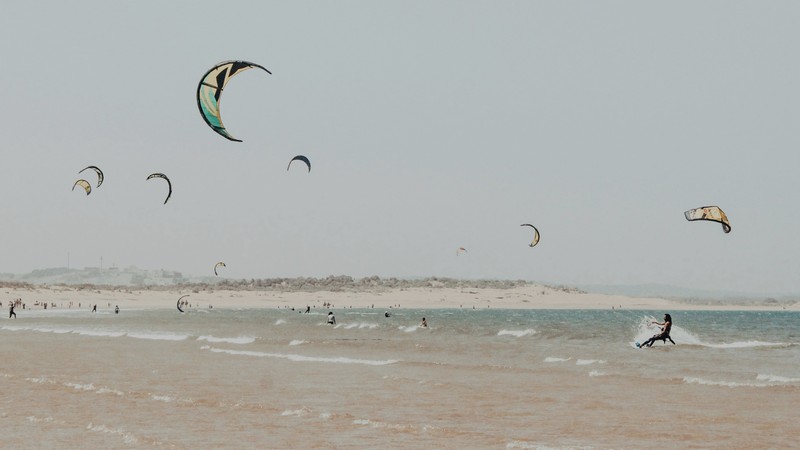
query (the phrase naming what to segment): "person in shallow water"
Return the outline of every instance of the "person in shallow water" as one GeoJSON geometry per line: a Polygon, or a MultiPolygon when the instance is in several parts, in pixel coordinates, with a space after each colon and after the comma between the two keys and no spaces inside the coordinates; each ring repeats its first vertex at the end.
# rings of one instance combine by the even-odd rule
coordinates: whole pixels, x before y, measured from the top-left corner
{"type": "Polygon", "coordinates": [[[643,343],[638,346],[641,347],[651,347],[654,342],[658,340],[662,340],[665,344],[668,339],[675,346],[675,342],[671,339],[670,334],[672,323],[670,314],[664,314],[664,322],[650,322],[662,327],[660,333],[653,336],[649,339],[643,343]]]}
{"type": "Polygon", "coordinates": [[[335,325],[336,323],[335,317],[332,312],[329,312],[328,315],[327,323],[330,324],[335,325]]]}
{"type": "Polygon", "coordinates": [[[16,314],[14,310],[14,304],[12,303],[10,303],[9,316],[9,320],[12,316],[12,314],[15,320],[16,318],[16,314]]]}
{"type": "Polygon", "coordinates": [[[420,327],[425,328],[429,327],[428,326],[427,322],[425,317],[423,317],[421,322],[420,327]]]}

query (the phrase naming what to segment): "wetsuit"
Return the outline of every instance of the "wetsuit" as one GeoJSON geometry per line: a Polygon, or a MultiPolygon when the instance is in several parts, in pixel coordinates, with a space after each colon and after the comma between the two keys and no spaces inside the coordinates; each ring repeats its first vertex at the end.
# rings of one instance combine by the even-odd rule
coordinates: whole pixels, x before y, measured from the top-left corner
{"type": "Polygon", "coordinates": [[[645,346],[651,347],[654,342],[658,340],[662,340],[665,344],[668,339],[672,344],[676,343],[671,339],[670,334],[672,323],[670,322],[666,322],[663,329],[661,333],[653,336],[645,342],[641,344],[641,348],[645,346]]]}

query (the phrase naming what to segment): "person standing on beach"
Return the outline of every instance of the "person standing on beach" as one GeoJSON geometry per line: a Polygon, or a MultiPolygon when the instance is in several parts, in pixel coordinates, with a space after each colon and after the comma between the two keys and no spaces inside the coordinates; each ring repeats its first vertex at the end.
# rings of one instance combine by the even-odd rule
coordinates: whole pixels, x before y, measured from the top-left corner
{"type": "Polygon", "coordinates": [[[12,318],[12,314],[13,316],[13,318],[16,319],[16,314],[14,310],[14,303],[12,303],[10,304],[9,315],[9,319],[12,318]]]}
{"type": "Polygon", "coordinates": [[[332,312],[329,312],[328,315],[327,323],[333,325],[337,324],[336,323],[335,317],[332,312]]]}
{"type": "Polygon", "coordinates": [[[92,312],[95,313],[96,313],[97,309],[97,305],[95,305],[97,304],[93,305],[92,312]]]}
{"type": "Polygon", "coordinates": [[[115,305],[115,314],[119,314],[119,309],[118,305],[115,305]]]}
{"type": "Polygon", "coordinates": [[[640,348],[646,346],[651,347],[654,342],[658,340],[662,340],[665,344],[667,339],[675,346],[675,342],[671,339],[670,334],[672,323],[671,314],[664,314],[664,322],[650,322],[653,324],[661,326],[661,333],[655,335],[643,343],[639,345],[640,348]]]}

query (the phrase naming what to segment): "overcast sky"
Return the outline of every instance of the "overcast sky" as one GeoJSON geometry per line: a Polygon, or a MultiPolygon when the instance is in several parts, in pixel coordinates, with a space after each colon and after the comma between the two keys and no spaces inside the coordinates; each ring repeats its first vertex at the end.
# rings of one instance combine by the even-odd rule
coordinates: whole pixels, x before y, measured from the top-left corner
{"type": "Polygon", "coordinates": [[[0,147],[3,157],[0,272],[25,273],[33,269],[63,266],[111,266],[177,270],[189,275],[210,275],[217,260],[226,262],[225,276],[232,278],[345,275],[391,277],[433,276],[524,279],[549,283],[635,284],[653,283],[748,292],[800,292],[799,87],[800,2],[715,1],[459,1],[215,2],[4,1],[0,24],[1,83],[6,104],[0,111],[0,147]],[[245,142],[231,142],[213,132],[199,115],[195,95],[200,77],[216,63],[233,59],[253,61],[274,72],[246,71],[230,80],[221,101],[222,118],[230,133],[245,142]],[[728,214],[733,230],[726,235],[717,223],[685,221],[685,209],[717,204],[728,214]],[[77,172],[90,164],[105,171],[105,183],[88,195],[70,188],[79,177],[94,183],[93,174],[77,172]],[[167,205],[164,180],[145,180],[154,171],[169,175],[174,191],[167,205]],[[314,167],[309,175],[301,165],[285,166],[297,153],[308,156],[314,167]],[[531,230],[521,223],[533,223],[541,232],[541,244],[530,249],[531,230]]]}

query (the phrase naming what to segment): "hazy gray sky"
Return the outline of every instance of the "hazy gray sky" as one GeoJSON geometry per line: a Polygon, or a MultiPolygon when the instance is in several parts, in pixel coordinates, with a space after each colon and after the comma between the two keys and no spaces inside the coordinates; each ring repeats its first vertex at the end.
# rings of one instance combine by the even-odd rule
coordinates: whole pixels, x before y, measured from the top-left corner
{"type": "Polygon", "coordinates": [[[51,2],[5,1],[0,19],[1,83],[6,103],[0,114],[3,163],[1,272],[23,273],[33,269],[66,265],[68,252],[72,267],[112,265],[179,270],[189,275],[210,275],[217,260],[227,262],[226,277],[326,276],[330,274],[524,279],[552,283],[667,283],[696,288],[767,292],[800,292],[798,154],[800,2],[503,1],[173,2],[51,2]],[[196,84],[211,65],[229,59],[249,60],[274,72],[247,71],[230,80],[220,104],[224,123],[243,143],[230,142],[213,132],[200,117],[195,100],[196,84]],[[718,224],[685,221],[683,210],[717,204],[728,214],[734,231],[725,236],[718,224]],[[81,168],[94,164],[105,170],[106,182],[89,196],[70,190],[81,168]],[[310,176],[300,165],[287,172],[286,165],[295,154],[306,154],[314,164],[310,176]],[[155,171],[172,178],[174,193],[166,206],[163,180],[144,180],[155,171]],[[540,246],[529,248],[530,230],[520,223],[536,224],[542,235],[540,246]]]}

